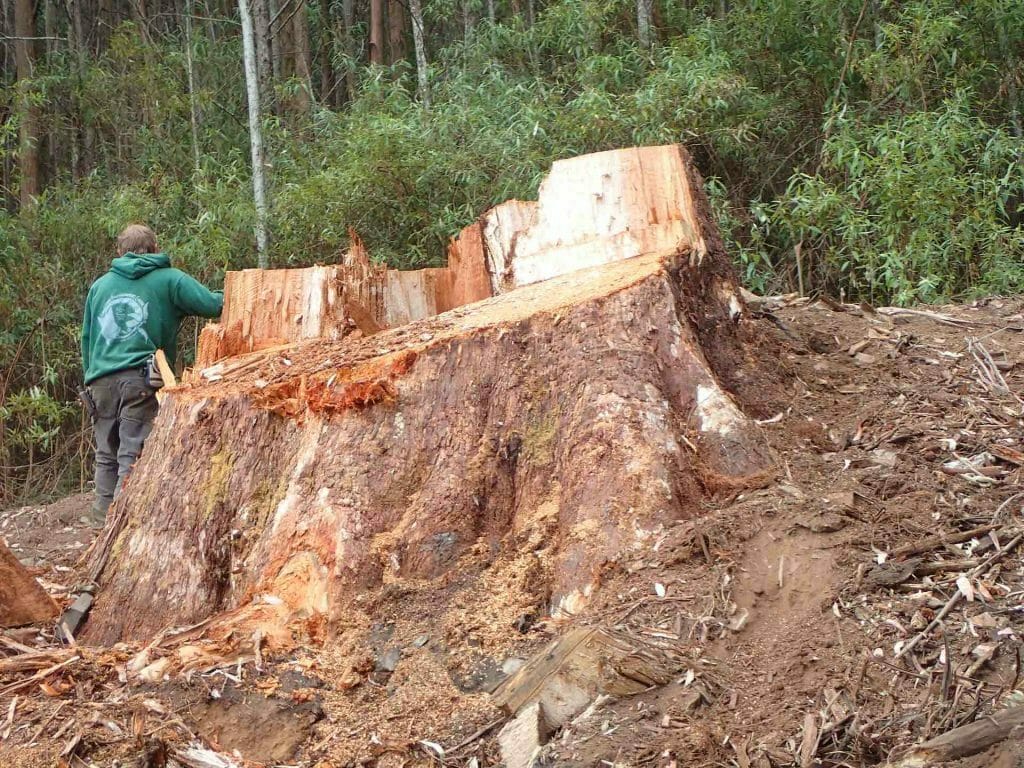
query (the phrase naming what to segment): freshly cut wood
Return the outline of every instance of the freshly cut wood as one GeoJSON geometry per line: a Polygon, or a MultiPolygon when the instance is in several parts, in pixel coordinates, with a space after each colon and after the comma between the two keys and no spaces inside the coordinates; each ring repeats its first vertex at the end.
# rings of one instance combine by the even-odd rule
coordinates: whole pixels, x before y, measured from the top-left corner
{"type": "Polygon", "coordinates": [[[36,580],[26,572],[25,568],[0,540],[0,627],[12,627],[48,621],[54,619],[58,612],[58,607],[36,580]]]}
{"type": "Polygon", "coordinates": [[[530,661],[495,690],[493,696],[497,704],[513,715],[539,704],[549,725],[559,727],[581,712],[600,694],[619,696],[635,695],[652,687],[669,683],[679,668],[679,664],[662,651],[625,633],[590,627],[576,627],[534,655],[530,661]]]}
{"type": "MultiPolygon", "coordinates": [[[[438,585],[438,621],[462,599],[450,585],[480,553],[495,553],[483,580],[530,565],[529,594],[541,613],[576,614],[600,585],[600,573],[630,550],[655,540],[667,525],[696,514],[709,494],[763,483],[774,471],[764,435],[742,409],[748,391],[760,401],[765,385],[753,357],[731,269],[695,180],[692,190],[704,245],[689,244],[568,273],[379,333],[302,341],[222,366],[220,381],[197,381],[170,391],[128,487],[115,504],[114,515],[127,521],[112,547],[84,640],[91,643],[145,638],[169,625],[187,625],[226,611],[214,623],[249,638],[255,621],[268,649],[367,605],[365,593],[386,584],[438,585]],[[167,478],[175,478],[175,494],[166,493],[167,478]]],[[[502,588],[473,594],[474,613],[484,616],[504,598],[502,588]]],[[[480,289],[481,271],[462,283],[480,289]]]]}
{"type": "Polygon", "coordinates": [[[224,358],[307,339],[340,339],[354,327],[345,311],[346,302],[354,302],[366,309],[378,324],[384,323],[383,296],[385,269],[372,264],[358,238],[353,238],[353,246],[341,264],[297,269],[264,270],[256,269],[228,272],[224,284],[224,309],[219,323],[207,325],[201,332],[197,354],[196,368],[203,369],[224,358]]]}
{"type": "Polygon", "coordinates": [[[418,319],[429,317],[450,309],[450,274],[447,269],[434,268],[411,271],[387,270],[384,290],[385,324],[390,327],[405,325],[418,319]]]}
{"type": "MultiPolygon", "coordinates": [[[[509,201],[490,210],[481,218],[485,255],[495,294],[569,272],[643,254],[670,249],[686,249],[698,263],[719,243],[717,233],[709,218],[700,177],[686,151],[678,144],[605,151],[555,162],[540,188],[537,202],[509,201]]],[[[473,226],[463,236],[475,237],[473,226]]]]}
{"type": "Polygon", "coordinates": [[[1009,738],[1024,740],[1024,706],[1014,706],[996,712],[917,745],[895,763],[889,764],[895,768],[921,768],[931,765],[950,762],[978,754],[1009,738]]]}
{"type": "Polygon", "coordinates": [[[448,267],[406,271],[392,270],[371,263],[360,240],[352,233],[353,246],[341,264],[300,269],[261,270],[255,269],[227,273],[225,280],[225,304],[220,323],[207,325],[201,333],[196,365],[200,371],[225,358],[307,339],[340,339],[356,328],[368,334],[385,327],[402,325],[492,296],[490,281],[479,252],[472,253],[470,262],[453,243],[448,267]]]}
{"type": "Polygon", "coordinates": [[[541,748],[547,741],[551,734],[552,730],[540,703],[535,703],[520,712],[518,716],[503,727],[497,737],[503,762],[506,768],[531,768],[541,748]]]}

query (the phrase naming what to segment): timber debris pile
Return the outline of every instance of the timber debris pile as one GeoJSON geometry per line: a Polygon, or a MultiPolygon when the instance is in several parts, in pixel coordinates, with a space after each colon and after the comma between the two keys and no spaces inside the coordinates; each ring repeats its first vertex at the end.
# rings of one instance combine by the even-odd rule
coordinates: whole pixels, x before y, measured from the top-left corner
{"type": "Polygon", "coordinates": [[[403,273],[372,265],[357,240],[338,266],[230,273],[222,321],[203,331],[195,368],[166,393],[154,433],[103,531],[94,537],[76,525],[75,500],[0,512],[0,620],[0,764],[15,766],[661,766],[831,766],[1018,765],[1024,714],[1021,654],[1024,601],[1023,301],[995,298],[964,306],[908,310],[788,296],[756,297],[739,288],[688,154],[672,146],[622,150],[557,162],[534,203],[511,201],[489,211],[453,241],[447,268],[403,273]]]}

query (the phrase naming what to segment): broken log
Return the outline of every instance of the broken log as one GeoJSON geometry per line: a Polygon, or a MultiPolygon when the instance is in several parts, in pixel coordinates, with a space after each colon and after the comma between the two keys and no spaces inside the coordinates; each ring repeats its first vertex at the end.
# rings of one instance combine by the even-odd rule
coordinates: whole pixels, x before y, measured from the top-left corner
{"type": "Polygon", "coordinates": [[[539,652],[524,666],[500,685],[493,693],[494,701],[509,714],[516,715],[532,706],[539,705],[549,725],[558,728],[581,712],[600,694],[627,696],[638,694],[652,687],[668,684],[681,666],[661,650],[624,633],[590,627],[578,627],[571,630],[539,652]]]}
{"type": "MultiPolygon", "coordinates": [[[[224,611],[232,622],[257,622],[269,649],[317,621],[338,622],[364,592],[388,584],[476,577],[467,564],[491,552],[488,574],[501,570],[528,541],[536,574],[529,586],[545,612],[568,615],[583,609],[608,564],[657,537],[668,523],[694,516],[709,493],[764,483],[774,470],[762,432],[743,411],[743,386],[765,388],[758,380],[735,278],[711,220],[699,176],[680,147],[663,147],[654,152],[679,172],[656,174],[658,194],[673,200],[652,208],[658,219],[630,225],[656,227],[658,237],[611,232],[615,247],[602,247],[602,229],[587,240],[579,233],[602,225],[603,203],[577,212],[588,224],[566,221],[582,254],[584,240],[603,255],[595,267],[564,261],[564,274],[363,338],[326,336],[276,349],[224,368],[220,381],[198,381],[169,392],[129,485],[114,506],[127,522],[111,549],[84,642],[146,639],[165,626],[190,624],[224,611]],[[658,211],[684,209],[685,216],[665,225],[658,211]],[[651,252],[632,252],[668,240],[672,246],[651,252]]],[[[460,239],[452,248],[462,263],[450,280],[470,293],[480,290],[486,256],[478,239],[460,239]]],[[[610,159],[602,156],[591,174],[583,157],[572,165],[607,199],[634,200],[634,193],[613,187],[643,182],[621,174],[605,179],[610,159]]],[[[439,617],[459,592],[450,584],[439,596],[439,617]]]]}
{"type": "Polygon", "coordinates": [[[925,766],[950,762],[978,754],[1009,738],[1024,739],[1024,706],[1013,706],[980,718],[974,722],[957,728],[920,744],[913,748],[896,763],[891,763],[892,768],[921,768],[925,766]]]}
{"type": "Polygon", "coordinates": [[[18,560],[0,540],[0,627],[13,627],[44,622],[54,619],[59,611],[57,605],[18,560]]]}

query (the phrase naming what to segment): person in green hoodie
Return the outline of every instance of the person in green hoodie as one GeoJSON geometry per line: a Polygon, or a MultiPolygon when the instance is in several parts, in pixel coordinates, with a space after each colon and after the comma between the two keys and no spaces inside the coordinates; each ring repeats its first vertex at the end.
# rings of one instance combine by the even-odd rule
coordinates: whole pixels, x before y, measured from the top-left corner
{"type": "Polygon", "coordinates": [[[147,371],[152,354],[161,348],[173,367],[180,321],[187,315],[217,318],[223,309],[223,292],[212,292],[186,273],[171,267],[169,256],[158,251],[155,233],[148,227],[137,223],[126,227],[117,238],[117,253],[108,272],[93,282],[86,299],[81,339],[85,384],[94,406],[95,466],[95,500],[88,520],[98,527],[105,522],[107,511],[140,454],[157,412],[156,389],[150,385],[147,371]]]}

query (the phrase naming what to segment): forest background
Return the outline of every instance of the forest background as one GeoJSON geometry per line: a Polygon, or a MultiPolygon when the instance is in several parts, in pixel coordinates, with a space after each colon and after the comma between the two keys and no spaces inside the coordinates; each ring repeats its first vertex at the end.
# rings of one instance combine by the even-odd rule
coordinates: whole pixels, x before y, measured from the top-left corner
{"type": "MultiPolygon", "coordinates": [[[[634,0],[243,0],[254,17],[269,200],[269,264],[282,267],[331,262],[345,248],[350,226],[364,239],[373,257],[402,269],[442,263],[448,238],[490,206],[509,198],[532,198],[545,171],[556,158],[627,145],[684,142],[695,156],[735,262],[751,290],[767,292],[795,290],[876,303],[914,303],[1018,291],[1024,286],[1024,167],[1021,108],[1024,7],[1022,0],[634,0]]],[[[81,380],[78,338],[82,301],[91,281],[107,268],[117,231],[131,220],[151,223],[176,264],[216,287],[227,269],[255,266],[254,210],[239,7],[231,0],[3,0],[0,145],[0,504],[14,503],[83,486],[88,476],[89,429],[73,395],[81,380]]],[[[196,330],[185,328],[186,359],[196,330]]]]}

